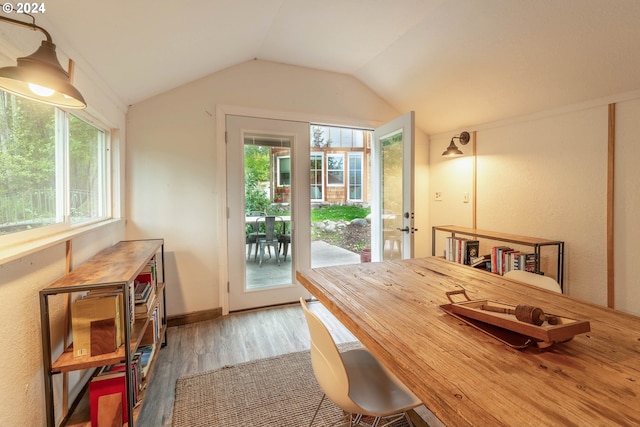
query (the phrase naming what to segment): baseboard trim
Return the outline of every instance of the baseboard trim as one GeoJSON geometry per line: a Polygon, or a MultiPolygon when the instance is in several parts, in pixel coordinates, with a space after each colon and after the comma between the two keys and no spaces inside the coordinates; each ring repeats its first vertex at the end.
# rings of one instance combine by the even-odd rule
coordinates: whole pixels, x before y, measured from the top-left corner
{"type": "Polygon", "coordinates": [[[170,316],[167,319],[167,326],[169,327],[185,325],[189,324],[208,320],[212,320],[222,316],[222,309],[223,308],[219,307],[214,309],[195,312],[178,315],[170,316]]]}

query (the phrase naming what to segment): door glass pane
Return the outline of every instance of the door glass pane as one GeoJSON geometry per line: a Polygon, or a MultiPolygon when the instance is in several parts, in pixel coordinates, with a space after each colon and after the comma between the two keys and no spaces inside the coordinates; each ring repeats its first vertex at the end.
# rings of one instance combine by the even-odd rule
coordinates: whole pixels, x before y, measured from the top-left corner
{"type": "Polygon", "coordinates": [[[245,136],[244,153],[246,258],[245,290],[259,290],[265,288],[290,285],[293,279],[292,266],[291,228],[290,230],[292,198],[291,185],[291,143],[289,139],[262,135],[245,136]]]}
{"type": "Polygon", "coordinates": [[[400,229],[402,228],[403,190],[403,171],[402,167],[403,155],[403,136],[402,131],[399,131],[381,138],[382,186],[381,203],[382,201],[383,253],[383,260],[402,258],[402,237],[400,229]]]}

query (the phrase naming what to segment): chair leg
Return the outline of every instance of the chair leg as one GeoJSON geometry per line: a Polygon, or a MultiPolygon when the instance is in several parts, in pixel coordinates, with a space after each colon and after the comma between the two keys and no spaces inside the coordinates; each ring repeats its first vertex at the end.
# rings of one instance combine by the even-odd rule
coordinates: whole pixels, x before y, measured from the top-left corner
{"type": "Polygon", "coordinates": [[[260,244],[260,250],[259,265],[261,268],[263,260],[264,256],[264,245],[261,241],[260,244]]]}
{"type": "Polygon", "coordinates": [[[309,425],[309,427],[312,427],[312,425],[317,415],[326,396],[326,394],[323,394],[322,398],[318,406],[317,407],[312,419],[309,425]]]}

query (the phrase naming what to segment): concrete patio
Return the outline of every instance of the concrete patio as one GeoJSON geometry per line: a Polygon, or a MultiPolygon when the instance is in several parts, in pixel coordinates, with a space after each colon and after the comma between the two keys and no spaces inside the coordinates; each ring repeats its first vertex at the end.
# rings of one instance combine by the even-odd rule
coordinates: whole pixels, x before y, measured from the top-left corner
{"type": "MultiPolygon", "coordinates": [[[[286,260],[284,261],[280,255],[280,266],[272,253],[271,258],[266,253],[261,268],[259,262],[252,257],[246,260],[246,273],[247,289],[255,289],[264,287],[277,286],[291,283],[295,274],[292,268],[291,255],[291,247],[286,260]]],[[[360,255],[336,246],[334,246],[322,241],[312,241],[311,246],[311,256],[313,268],[337,265],[341,265],[356,264],[360,263],[360,255]]]]}

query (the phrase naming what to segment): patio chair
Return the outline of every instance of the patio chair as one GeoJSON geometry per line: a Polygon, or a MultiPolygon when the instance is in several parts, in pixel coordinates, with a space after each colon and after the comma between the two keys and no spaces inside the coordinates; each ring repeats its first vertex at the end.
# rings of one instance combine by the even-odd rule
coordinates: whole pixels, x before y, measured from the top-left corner
{"type": "Polygon", "coordinates": [[[283,226],[282,231],[278,238],[279,244],[278,249],[283,255],[283,260],[286,261],[288,251],[291,240],[291,233],[287,231],[287,226],[286,222],[283,222],[283,226]]]}
{"type": "MultiPolygon", "coordinates": [[[[284,225],[284,220],[281,218],[273,216],[264,216],[265,232],[265,236],[257,238],[257,242],[260,251],[259,262],[260,267],[262,267],[264,256],[265,246],[268,250],[271,258],[271,252],[270,248],[273,247],[278,265],[280,265],[280,260],[278,252],[278,234],[276,228],[276,221],[281,221],[284,225]]],[[[259,218],[256,223],[261,220],[259,218]]]]}
{"type": "MultiPolygon", "coordinates": [[[[258,252],[258,247],[257,242],[258,238],[265,237],[265,233],[260,232],[260,224],[257,220],[247,225],[251,228],[249,233],[246,237],[246,243],[248,246],[247,255],[247,259],[250,259],[252,250],[254,244],[256,244],[255,251],[254,260],[258,259],[257,258],[258,252]]],[[[258,211],[247,212],[247,217],[265,217],[267,213],[258,211]]]]}

